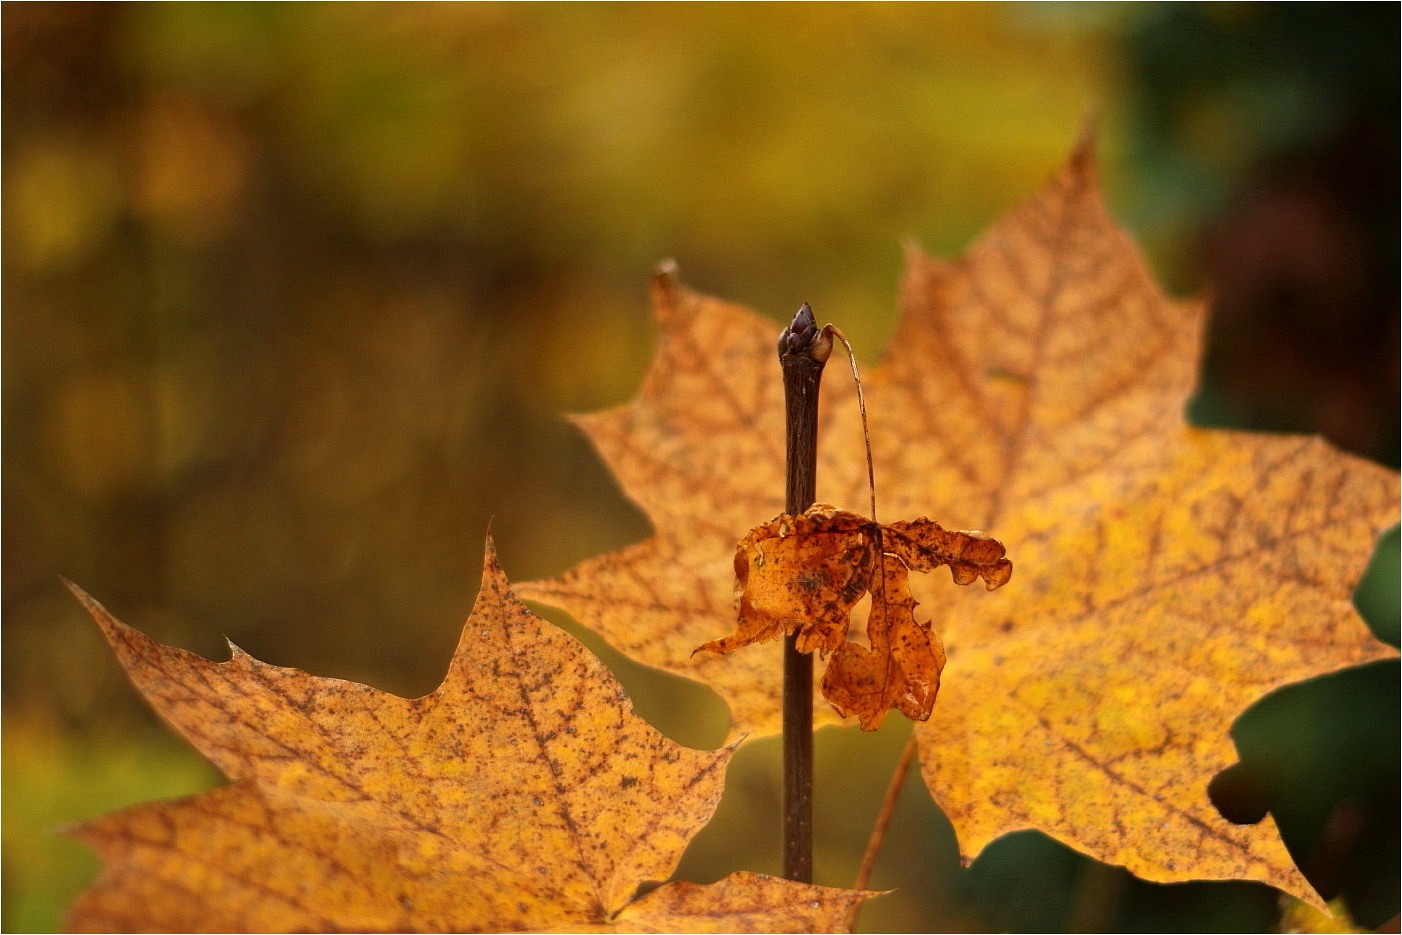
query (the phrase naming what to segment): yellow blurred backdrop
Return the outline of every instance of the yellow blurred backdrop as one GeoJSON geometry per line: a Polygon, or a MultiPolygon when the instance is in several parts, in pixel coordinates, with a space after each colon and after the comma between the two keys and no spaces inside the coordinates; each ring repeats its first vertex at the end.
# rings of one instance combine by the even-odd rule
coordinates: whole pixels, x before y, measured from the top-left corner
{"type": "MultiPolygon", "coordinates": [[[[806,300],[874,361],[892,325],[901,242],[947,255],[1041,184],[1092,113],[1111,210],[1141,239],[1153,270],[1179,295],[1210,289],[1219,301],[1196,418],[1207,423],[1325,433],[1348,449],[1397,464],[1397,25],[1395,8],[1338,14],[1314,5],[935,4],[4,5],[3,15],[3,471],[4,929],[51,929],[96,864],[53,828],[124,804],[205,788],[219,779],[149,716],[58,576],[74,579],[122,618],[161,640],[223,659],[225,636],[260,659],[416,696],[436,685],[474,595],[489,521],[508,575],[525,581],[646,536],[647,525],[560,413],[618,404],[633,394],[652,348],[644,281],[658,260],[675,257],[688,284],[783,319],[806,300]]],[[[913,780],[875,886],[903,888],[862,923],[883,930],[1141,928],[1257,929],[1275,918],[1274,895],[1255,886],[1151,887],[1085,861],[1038,835],[1015,836],[961,872],[948,826],[913,780]]],[[[1259,775],[1290,779],[1263,792],[1316,884],[1342,892],[1369,925],[1397,912],[1397,668],[1394,663],[1279,701],[1237,738],[1259,775]],[[1366,828],[1340,843],[1327,836],[1343,802],[1366,828]],[[1340,754],[1363,764],[1333,786],[1325,773],[1340,754]]],[[[820,735],[819,882],[848,884],[907,726],[895,723],[874,739],[835,730],[820,735]]],[[[776,748],[762,742],[739,757],[720,818],[689,853],[682,872],[703,881],[735,869],[776,870],[778,841],[749,834],[777,807],[776,748]]],[[[712,746],[724,735],[724,709],[706,690],[640,669],[591,640],[635,696],[639,710],[683,742],[712,746]]],[[[1396,536],[1359,599],[1382,636],[1397,642],[1396,536]]]]}

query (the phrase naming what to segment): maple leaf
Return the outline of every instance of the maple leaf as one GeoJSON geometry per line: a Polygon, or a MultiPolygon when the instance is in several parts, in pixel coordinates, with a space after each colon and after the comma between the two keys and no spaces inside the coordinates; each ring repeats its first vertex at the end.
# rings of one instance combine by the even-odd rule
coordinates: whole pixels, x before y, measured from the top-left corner
{"type": "Polygon", "coordinates": [[[191,798],[133,808],[77,826],[74,833],[103,857],[103,874],[73,907],[68,925],[82,931],[806,931],[841,929],[852,906],[873,894],[804,885],[753,874],[736,874],[710,886],[668,883],[635,900],[639,884],[668,877],[692,835],[711,817],[733,747],[706,753],[677,746],[633,714],[622,688],[593,656],[572,638],[536,617],[514,598],[488,539],[481,590],[440,688],[410,701],[358,684],[264,664],[233,647],[230,661],[218,664],[151,640],[114,617],[74,586],[131,678],[155,709],[234,783],[191,798]]]}
{"type": "MultiPolygon", "coordinates": [[[[1182,416],[1195,379],[1205,306],[1163,298],[1129,240],[1103,212],[1089,145],[1084,141],[1044,190],[988,230],[960,259],[946,263],[909,250],[902,285],[903,316],[868,392],[878,492],[896,515],[931,515],[955,527],[992,529],[1018,559],[1018,582],[996,596],[909,582],[948,647],[939,709],[916,729],[923,777],[970,859],[1001,834],[1031,828],[1149,880],[1248,879],[1265,882],[1317,904],[1318,896],[1293,865],[1271,819],[1234,826],[1211,806],[1207,783],[1237,759],[1228,729],[1247,706],[1286,684],[1397,654],[1369,633],[1349,599],[1379,533],[1398,518],[1398,476],[1313,438],[1195,429],[1182,416]]],[[[624,487],[656,524],[654,538],[521,589],[524,596],[558,604],[637,660],[708,684],[728,702],[735,727],[754,736],[779,729],[778,661],[687,654],[731,617],[730,544],[782,505],[782,400],[769,323],[738,307],[694,294],[664,271],[651,286],[661,344],[638,397],[627,405],[578,420],[624,487]]],[[[864,480],[861,433],[845,381],[828,380],[820,421],[818,494],[836,504],[860,502],[864,480]]]]}
{"type": "Polygon", "coordinates": [[[909,570],[928,572],[947,565],[956,584],[968,584],[982,577],[990,591],[1007,583],[1013,569],[1000,543],[980,533],[951,531],[926,518],[883,525],[826,504],[815,504],[799,516],[781,515],[751,530],[736,548],[734,560],[739,617],[736,633],[704,644],[697,650],[727,654],[743,646],[797,632],[796,648],[804,653],[836,651],[821,683],[823,694],[843,716],[858,714],[863,730],[875,730],[893,706],[915,720],[927,719],[934,703],[945,656],[939,637],[913,616],[916,603],[907,586],[909,570]],[[868,592],[873,598],[867,626],[870,648],[847,640],[852,608],[868,592]]]}

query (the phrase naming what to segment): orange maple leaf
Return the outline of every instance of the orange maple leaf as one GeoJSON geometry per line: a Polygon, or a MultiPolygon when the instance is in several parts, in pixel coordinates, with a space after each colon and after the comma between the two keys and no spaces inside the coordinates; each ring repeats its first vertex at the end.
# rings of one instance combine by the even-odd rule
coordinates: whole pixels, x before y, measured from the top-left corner
{"type": "Polygon", "coordinates": [[[919,721],[930,717],[946,656],[938,636],[913,616],[916,604],[907,584],[909,570],[928,572],[947,565],[956,584],[968,584],[982,577],[990,591],[1008,582],[1013,568],[1000,543],[978,532],[949,531],[927,518],[884,525],[826,504],[815,504],[799,516],[781,515],[751,530],[737,546],[734,559],[739,619],[735,634],[703,644],[697,650],[727,654],[743,646],[796,632],[798,652],[836,652],[820,683],[823,694],[843,716],[858,715],[863,730],[875,730],[892,707],[919,721]],[[867,592],[873,598],[867,625],[870,648],[847,640],[852,609],[867,592]]]}
{"type": "Polygon", "coordinates": [[[78,931],[825,931],[843,927],[851,908],[873,894],[798,884],[743,872],[708,886],[672,882],[635,899],[640,883],[665,879],[719,800],[732,747],[708,753],[677,746],[633,714],[623,690],[596,658],[570,637],[531,614],[513,595],[488,540],[481,590],[442,685],[430,695],[410,701],[353,683],[263,664],[234,647],[231,660],[219,664],[155,642],[120,622],[75,586],[74,591],[100,626],[127,672],[154,708],[234,783],[203,795],[133,808],[82,824],[73,832],[103,857],[103,874],[72,908],[68,926],[78,931]]]}
{"type": "MultiPolygon", "coordinates": [[[[1313,438],[1194,429],[1182,418],[1195,378],[1205,306],[1163,298],[1129,240],[1103,212],[1089,145],[1082,144],[1044,190],[994,226],[959,260],[945,263],[910,250],[902,288],[903,317],[868,390],[878,491],[896,515],[931,515],[952,526],[994,530],[1019,562],[1018,582],[997,595],[910,583],[948,647],[940,705],[930,721],[916,726],[923,776],[970,859],[1001,834],[1030,827],[1149,880],[1244,879],[1263,881],[1315,903],[1319,898],[1291,861],[1270,817],[1252,827],[1231,824],[1210,804],[1207,783],[1236,759],[1228,728],[1246,707],[1282,685],[1397,654],[1368,633],[1349,599],[1379,533],[1398,519],[1398,476],[1313,438]]],[[[778,653],[689,657],[690,650],[732,619],[730,549],[756,519],[781,510],[783,409],[771,324],[738,307],[693,293],[664,271],[651,286],[661,344],[637,400],[578,420],[627,491],[656,524],[652,540],[587,561],[555,579],[521,586],[522,596],[558,604],[638,661],[702,681],[728,701],[735,728],[755,735],[779,730],[778,653]]],[[[861,434],[846,381],[829,380],[820,417],[818,495],[827,502],[860,503],[865,482],[861,434]]]]}

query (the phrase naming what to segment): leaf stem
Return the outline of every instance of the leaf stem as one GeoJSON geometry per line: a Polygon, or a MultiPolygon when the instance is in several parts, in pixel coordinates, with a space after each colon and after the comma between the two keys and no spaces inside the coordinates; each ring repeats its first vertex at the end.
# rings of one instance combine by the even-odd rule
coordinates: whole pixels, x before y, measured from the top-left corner
{"type": "Polygon", "coordinates": [[[854,883],[853,888],[859,890],[866,889],[888,825],[905,778],[917,749],[916,735],[912,731],[902,751],[900,759],[893,772],[880,808],[854,883]]]}
{"type": "Polygon", "coordinates": [[[877,520],[873,460],[868,422],[861,379],[854,352],[850,343],[843,333],[834,324],[828,323],[823,327],[823,333],[834,337],[841,342],[846,351],[856,390],[864,439],[870,498],[870,518],[874,524],[877,520]]]}
{"type": "MultiPolygon", "coordinates": [[[[785,636],[783,654],[783,784],[782,807],[783,835],[783,876],[797,882],[812,883],[813,663],[811,654],[800,653],[796,647],[797,633],[785,636]]],[[[778,340],[778,354],[783,374],[786,420],[786,513],[797,516],[815,501],[818,398],[823,369],[832,347],[831,336],[819,330],[810,308],[805,302],[778,340]]]]}

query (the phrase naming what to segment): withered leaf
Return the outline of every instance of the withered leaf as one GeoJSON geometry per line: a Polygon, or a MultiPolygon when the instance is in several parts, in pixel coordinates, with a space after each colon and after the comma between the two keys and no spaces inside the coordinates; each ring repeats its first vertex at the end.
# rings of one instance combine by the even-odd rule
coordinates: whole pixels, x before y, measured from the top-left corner
{"type": "Polygon", "coordinates": [[[950,531],[925,518],[882,526],[867,518],[819,502],[798,516],[781,515],[751,530],[737,546],[734,559],[738,613],[736,633],[701,645],[698,650],[727,654],[740,647],[797,632],[796,647],[802,653],[837,651],[821,682],[823,694],[843,716],[858,714],[862,728],[874,731],[892,706],[916,720],[927,719],[935,699],[945,656],[938,637],[914,618],[915,603],[907,584],[909,570],[929,572],[942,565],[949,565],[955,583],[968,584],[982,576],[989,591],[1007,583],[1013,569],[1000,543],[980,533],[950,531]],[[867,628],[870,648],[847,641],[852,608],[868,592],[873,597],[867,628]]]}
{"type": "Polygon", "coordinates": [[[847,640],[837,650],[820,680],[823,694],[842,716],[858,715],[862,730],[878,729],[888,710],[895,708],[912,720],[923,721],[929,717],[937,695],[946,657],[942,642],[927,621],[917,621],[914,615],[916,603],[909,589],[907,567],[893,555],[881,553],[879,576],[874,585],[867,627],[869,648],[847,640]]]}
{"type": "MultiPolygon", "coordinates": [[[[916,728],[925,782],[956,828],[961,852],[971,859],[999,835],[1030,827],[1150,880],[1241,879],[1261,880],[1314,903],[1319,898],[1294,866],[1270,817],[1253,826],[1232,825],[1211,806],[1207,783],[1237,759],[1228,730],[1244,708],[1285,684],[1397,654],[1369,634],[1349,600],[1379,533],[1398,520],[1397,474],[1308,438],[1194,429],[1183,420],[1199,357],[1204,305],[1164,298],[1126,235],[1104,214],[1089,145],[1084,142],[1044,190],[991,228],[961,259],[946,263],[910,250],[902,287],[903,312],[889,350],[867,383],[878,491],[892,515],[930,515],[954,527],[993,529],[1019,562],[1018,585],[997,596],[908,582],[949,650],[938,712],[916,728]]],[[[624,487],[656,524],[654,538],[522,589],[524,595],[561,605],[637,660],[703,681],[726,699],[736,728],[757,736],[779,727],[778,656],[687,654],[728,624],[732,578],[730,548],[754,522],[781,509],[783,406],[772,342],[776,326],[732,305],[692,293],[663,273],[652,286],[662,343],[638,397],[627,405],[579,420],[624,487]]],[[[863,502],[865,482],[861,435],[847,381],[828,379],[820,418],[818,492],[838,505],[863,502]]]]}
{"type": "Polygon", "coordinates": [[[735,548],[734,565],[738,623],[736,633],[704,644],[698,650],[727,654],[745,645],[778,638],[797,630],[796,645],[800,652],[832,651],[846,639],[851,609],[868,590],[875,561],[875,524],[861,516],[816,503],[800,516],[781,515],[751,530],[735,548]]]}
{"type": "Polygon", "coordinates": [[[710,915],[723,932],[752,922],[757,901],[771,908],[774,925],[842,926],[848,908],[870,894],[828,891],[747,875],[707,887],[670,883],[635,901],[640,883],[668,878],[686,845],[716,808],[731,748],[706,753],[677,746],[634,715],[622,689],[602,665],[575,640],[531,614],[513,597],[489,539],[480,592],[441,686],[431,694],[411,701],[353,683],[263,664],[235,648],[231,660],[219,664],[155,642],[120,622],[75,587],[133,681],[159,713],[234,782],[207,794],[130,809],[80,825],[73,832],[103,857],[103,873],[72,909],[68,926],[78,931],[670,931],[684,917],[687,931],[707,931],[695,904],[710,897],[710,915]]]}

